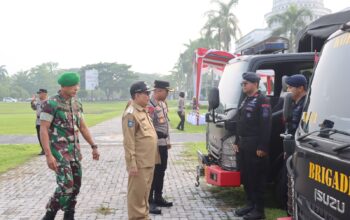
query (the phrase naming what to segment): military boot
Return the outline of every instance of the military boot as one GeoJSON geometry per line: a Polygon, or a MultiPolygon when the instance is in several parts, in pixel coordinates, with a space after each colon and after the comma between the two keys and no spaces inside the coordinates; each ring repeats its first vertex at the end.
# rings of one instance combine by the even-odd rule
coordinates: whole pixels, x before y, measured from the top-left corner
{"type": "Polygon", "coordinates": [[[265,219],[265,215],[264,211],[261,211],[257,209],[253,209],[252,211],[243,216],[243,219],[246,220],[260,220],[265,219]]]}
{"type": "Polygon", "coordinates": [[[42,219],[43,220],[54,220],[57,213],[57,211],[47,211],[45,215],[42,219]]]}
{"type": "Polygon", "coordinates": [[[69,210],[64,212],[64,216],[63,220],[74,220],[74,216],[75,212],[74,210],[69,210]]]}
{"type": "Polygon", "coordinates": [[[161,213],[161,209],[158,208],[155,203],[150,203],[149,206],[149,213],[157,215],[160,215],[161,213]]]}
{"type": "Polygon", "coordinates": [[[161,196],[156,196],[154,201],[156,205],[158,205],[160,207],[169,207],[173,206],[173,203],[166,200],[161,196]]]}
{"type": "Polygon", "coordinates": [[[239,217],[241,217],[247,214],[253,210],[254,206],[252,205],[247,205],[247,206],[240,208],[236,210],[235,211],[235,215],[239,217]]]}

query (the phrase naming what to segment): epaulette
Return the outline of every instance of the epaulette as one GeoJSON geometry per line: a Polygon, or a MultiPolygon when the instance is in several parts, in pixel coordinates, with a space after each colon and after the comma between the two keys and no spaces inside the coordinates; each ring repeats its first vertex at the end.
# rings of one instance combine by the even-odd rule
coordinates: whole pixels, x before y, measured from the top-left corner
{"type": "Polygon", "coordinates": [[[126,110],[124,115],[131,114],[134,112],[134,107],[133,106],[129,106],[126,110]]]}

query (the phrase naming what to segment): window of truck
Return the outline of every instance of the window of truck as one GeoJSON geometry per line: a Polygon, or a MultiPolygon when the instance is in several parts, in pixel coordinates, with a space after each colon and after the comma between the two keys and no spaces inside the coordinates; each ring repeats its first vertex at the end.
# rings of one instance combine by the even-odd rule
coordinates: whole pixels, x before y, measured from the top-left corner
{"type": "MultiPolygon", "coordinates": [[[[349,98],[350,74],[350,64],[349,60],[350,54],[350,33],[343,33],[328,41],[325,45],[322,54],[315,72],[310,91],[310,95],[303,112],[301,124],[303,130],[308,133],[326,128],[332,128],[350,132],[350,105],[349,98]]],[[[343,139],[349,141],[349,136],[338,134],[327,135],[323,134],[322,137],[326,137],[339,140],[343,139]]],[[[315,135],[320,135],[317,131],[315,135]]]]}
{"type": "Polygon", "coordinates": [[[217,112],[222,113],[226,110],[228,109],[237,108],[241,94],[241,89],[242,89],[240,84],[242,81],[242,74],[247,71],[248,64],[246,61],[238,60],[226,66],[221,79],[218,87],[219,89],[220,100],[220,104],[217,110],[217,112]]]}

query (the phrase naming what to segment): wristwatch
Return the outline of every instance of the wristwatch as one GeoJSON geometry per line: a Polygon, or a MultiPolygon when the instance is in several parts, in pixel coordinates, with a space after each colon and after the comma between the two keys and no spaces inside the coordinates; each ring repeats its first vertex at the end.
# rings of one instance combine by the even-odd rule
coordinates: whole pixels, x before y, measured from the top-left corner
{"type": "Polygon", "coordinates": [[[98,147],[98,145],[96,144],[94,144],[92,145],[91,146],[92,149],[97,149],[98,147]]]}

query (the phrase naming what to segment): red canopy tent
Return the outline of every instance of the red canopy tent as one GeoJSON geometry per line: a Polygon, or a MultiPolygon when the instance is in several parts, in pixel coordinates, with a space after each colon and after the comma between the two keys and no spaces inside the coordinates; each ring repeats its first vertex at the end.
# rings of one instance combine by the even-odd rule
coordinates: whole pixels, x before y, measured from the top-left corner
{"type": "Polygon", "coordinates": [[[198,106],[200,94],[201,84],[201,77],[203,69],[210,67],[210,68],[223,72],[224,69],[226,65],[229,61],[230,60],[238,56],[224,51],[214,50],[215,49],[198,48],[195,52],[194,64],[195,94],[196,99],[197,115],[197,124],[198,126],[199,114],[199,110],[198,106]]]}

